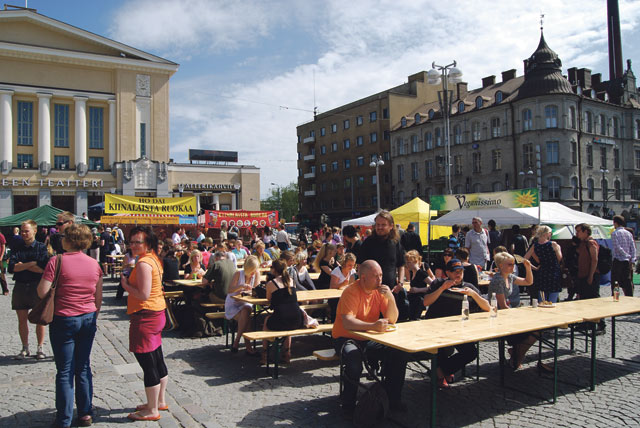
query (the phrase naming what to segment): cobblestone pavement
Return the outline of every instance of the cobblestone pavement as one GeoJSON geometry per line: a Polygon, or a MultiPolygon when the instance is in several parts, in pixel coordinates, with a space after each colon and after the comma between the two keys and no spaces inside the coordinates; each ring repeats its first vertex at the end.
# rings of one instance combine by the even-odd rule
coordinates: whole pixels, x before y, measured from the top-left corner
{"type": "MultiPolygon", "coordinates": [[[[311,355],[312,350],[330,348],[330,339],[318,335],[294,339],[292,364],[281,368],[279,379],[272,379],[254,358],[231,353],[224,347],[224,337],[197,339],[181,338],[179,332],[169,332],[164,336],[163,345],[170,376],[167,399],[170,409],[159,422],[136,422],[136,427],[265,427],[281,425],[336,428],[351,425],[340,416],[338,401],[338,363],[317,361],[311,355]]],[[[508,388],[500,388],[497,342],[482,343],[480,349],[480,380],[476,381],[475,376],[458,381],[448,390],[438,392],[438,424],[443,427],[466,426],[491,427],[612,427],[640,425],[640,412],[636,399],[640,391],[640,316],[621,317],[617,325],[617,356],[631,361],[610,358],[610,331],[598,338],[598,384],[595,392],[589,392],[589,354],[584,353],[584,343],[577,343],[580,352],[571,355],[567,331],[561,331],[559,370],[560,377],[558,403],[551,405],[552,382],[538,376],[533,351],[521,371],[506,375],[508,388]]],[[[107,282],[92,357],[96,427],[117,427],[129,422],[125,417],[144,398],[141,372],[132,354],[127,351],[128,321],[123,303],[115,300],[115,283],[107,282]]],[[[20,349],[15,313],[10,308],[10,297],[0,295],[0,391],[0,427],[49,427],[54,419],[55,366],[52,360],[48,337],[45,342],[48,358],[42,362],[32,359],[17,361],[12,358],[20,349]]],[[[410,363],[402,396],[410,410],[384,422],[381,426],[417,427],[427,426],[430,406],[429,379],[424,368],[416,363],[410,363]]],[[[35,352],[35,333],[31,326],[30,349],[35,352]]],[[[467,375],[476,375],[473,364],[467,371],[467,375]]]]}

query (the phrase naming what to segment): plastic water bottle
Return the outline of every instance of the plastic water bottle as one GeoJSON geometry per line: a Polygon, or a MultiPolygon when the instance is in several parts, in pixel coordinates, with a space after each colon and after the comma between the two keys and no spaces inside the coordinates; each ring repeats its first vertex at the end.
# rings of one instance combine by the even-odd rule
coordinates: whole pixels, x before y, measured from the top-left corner
{"type": "Polygon", "coordinates": [[[490,304],[490,317],[493,318],[497,317],[497,313],[498,309],[496,294],[494,293],[493,292],[491,297],[490,304]]]}
{"type": "Polygon", "coordinates": [[[464,321],[469,319],[469,305],[468,296],[464,295],[462,303],[461,319],[464,321]]]}
{"type": "Polygon", "coordinates": [[[620,291],[619,284],[616,280],[614,283],[613,294],[613,300],[614,302],[618,302],[619,300],[620,291]]]}

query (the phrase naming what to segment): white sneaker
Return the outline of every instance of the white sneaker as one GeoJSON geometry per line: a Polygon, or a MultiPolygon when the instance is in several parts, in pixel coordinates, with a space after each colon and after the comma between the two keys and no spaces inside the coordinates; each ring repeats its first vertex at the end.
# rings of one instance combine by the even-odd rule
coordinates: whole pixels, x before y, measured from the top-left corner
{"type": "Polygon", "coordinates": [[[18,354],[13,358],[16,360],[22,360],[30,356],[30,352],[26,349],[22,349],[19,354],[18,354]]]}
{"type": "Polygon", "coordinates": [[[46,357],[45,353],[41,350],[38,350],[35,357],[36,359],[41,360],[45,359],[46,357]]]}

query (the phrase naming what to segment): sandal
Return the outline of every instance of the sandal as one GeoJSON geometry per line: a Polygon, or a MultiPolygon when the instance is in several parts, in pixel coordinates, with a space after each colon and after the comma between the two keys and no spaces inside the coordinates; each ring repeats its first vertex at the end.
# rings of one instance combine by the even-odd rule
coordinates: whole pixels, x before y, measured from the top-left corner
{"type": "Polygon", "coordinates": [[[446,379],[444,377],[442,378],[438,378],[438,388],[445,389],[450,388],[450,387],[446,379]]]}
{"type": "MultiPolygon", "coordinates": [[[[148,408],[147,405],[148,404],[142,404],[137,406],[136,407],[136,411],[146,410],[148,408]]],[[[170,408],[169,407],[166,403],[164,406],[158,405],[158,410],[161,411],[166,411],[170,408]]]]}
{"type": "Polygon", "coordinates": [[[143,416],[137,411],[133,413],[131,413],[126,417],[129,419],[135,421],[157,421],[161,419],[161,415],[159,414],[156,416],[151,415],[147,416],[143,416]]]}

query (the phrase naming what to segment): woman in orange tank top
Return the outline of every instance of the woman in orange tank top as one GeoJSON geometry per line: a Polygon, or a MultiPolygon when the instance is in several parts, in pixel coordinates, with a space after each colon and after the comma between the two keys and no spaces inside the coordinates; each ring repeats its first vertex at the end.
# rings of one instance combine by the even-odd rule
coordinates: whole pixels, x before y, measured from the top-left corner
{"type": "Polygon", "coordinates": [[[128,293],[127,313],[130,315],[129,346],[142,368],[144,375],[145,392],[147,399],[147,403],[137,406],[135,411],[127,416],[132,420],[160,420],[159,410],[168,410],[165,398],[165,392],[168,380],[168,372],[164,360],[162,350],[161,333],[166,322],[165,315],[166,306],[163,294],[162,283],[163,268],[162,263],[155,252],[158,241],[151,228],[147,226],[137,226],[131,230],[129,242],[133,256],[136,257],[137,262],[129,277],[122,275],[122,286],[128,293]]]}

